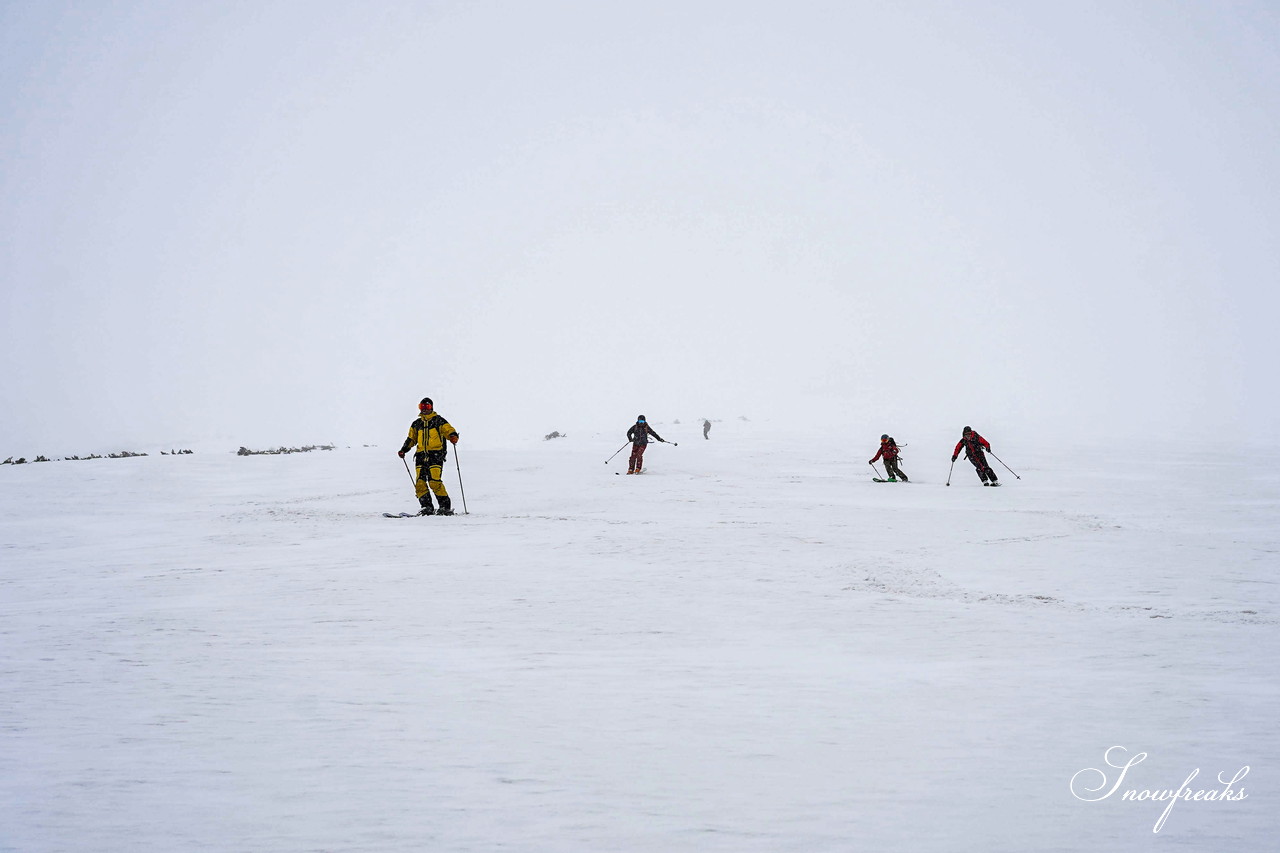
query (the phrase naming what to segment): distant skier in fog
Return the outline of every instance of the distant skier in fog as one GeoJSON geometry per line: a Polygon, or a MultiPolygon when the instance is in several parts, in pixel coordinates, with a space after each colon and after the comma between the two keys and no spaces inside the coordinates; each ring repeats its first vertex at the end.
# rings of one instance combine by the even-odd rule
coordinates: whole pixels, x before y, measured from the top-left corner
{"type": "Polygon", "coordinates": [[[901,470],[898,464],[900,452],[895,440],[887,434],[882,434],[881,443],[877,453],[869,462],[873,465],[878,460],[883,458],[889,482],[897,482],[900,478],[901,482],[909,482],[908,478],[901,470]]]}
{"type": "Polygon", "coordinates": [[[632,443],[632,450],[629,460],[627,474],[637,474],[641,473],[643,455],[651,436],[659,442],[665,442],[647,423],[644,415],[639,415],[635,424],[628,429],[626,436],[632,443]]]}
{"type": "Polygon", "coordinates": [[[999,482],[996,474],[987,461],[985,455],[985,451],[991,451],[991,446],[989,442],[969,426],[965,426],[960,440],[955,447],[951,461],[955,462],[963,448],[967,459],[974,465],[978,475],[984,486],[998,486],[999,482]]]}
{"type": "Polygon", "coordinates": [[[704,439],[709,440],[709,433],[711,426],[711,422],[705,418],[702,426],[704,439]]]}

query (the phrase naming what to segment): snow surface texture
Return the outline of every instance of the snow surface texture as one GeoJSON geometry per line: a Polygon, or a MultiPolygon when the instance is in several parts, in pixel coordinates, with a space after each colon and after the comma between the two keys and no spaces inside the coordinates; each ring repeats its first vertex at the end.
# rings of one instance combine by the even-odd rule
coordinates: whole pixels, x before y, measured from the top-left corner
{"type": "MultiPolygon", "coordinates": [[[[392,447],[240,459],[232,453],[42,464],[0,469],[0,739],[0,850],[844,851],[1269,850],[1276,837],[1279,480],[1275,457],[1233,460],[1113,449],[1111,456],[993,443],[1022,481],[996,466],[1007,488],[984,489],[962,457],[944,489],[951,442],[906,447],[907,485],[870,482],[874,436],[853,450],[826,437],[726,421],[704,442],[697,425],[657,427],[681,446],[651,446],[644,477],[624,477],[625,453],[604,465],[621,436],[576,436],[515,451],[459,446],[470,516],[385,520],[381,512],[414,509],[407,476],[392,447]],[[1069,782],[1116,744],[1148,755],[1114,796],[1094,803],[1074,797],[1069,782]],[[1166,803],[1121,801],[1124,789],[1175,789],[1197,768],[1193,789],[1210,789],[1248,764],[1240,802],[1177,802],[1159,834],[1152,831],[1166,803]]],[[[445,470],[457,509],[462,505],[452,456],[445,470]]]]}

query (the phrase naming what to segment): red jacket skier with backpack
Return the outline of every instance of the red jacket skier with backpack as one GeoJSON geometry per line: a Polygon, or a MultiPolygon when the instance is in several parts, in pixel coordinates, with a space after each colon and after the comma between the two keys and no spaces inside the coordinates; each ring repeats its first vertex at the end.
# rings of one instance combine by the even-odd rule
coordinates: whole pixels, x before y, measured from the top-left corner
{"type": "Polygon", "coordinates": [[[899,479],[903,482],[909,482],[907,476],[903,473],[898,465],[898,460],[900,452],[895,440],[887,434],[881,436],[881,444],[875,456],[868,463],[873,465],[878,460],[883,458],[889,482],[895,482],[899,479]]]}

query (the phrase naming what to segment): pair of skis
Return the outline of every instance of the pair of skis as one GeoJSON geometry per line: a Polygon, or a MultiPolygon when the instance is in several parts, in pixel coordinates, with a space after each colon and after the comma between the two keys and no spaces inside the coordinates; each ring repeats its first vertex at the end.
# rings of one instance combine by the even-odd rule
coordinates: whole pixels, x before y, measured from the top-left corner
{"type": "MultiPolygon", "coordinates": [[[[422,515],[419,513],[409,513],[405,512],[397,513],[384,512],[381,517],[388,518],[408,518],[427,517],[422,515]]],[[[437,515],[440,513],[434,513],[431,515],[437,515]]],[[[454,513],[448,513],[448,515],[454,515],[454,513]]]]}
{"type": "MultiPolygon", "coordinates": [[[[890,480],[878,478],[873,478],[873,482],[881,483],[898,482],[910,482],[905,480],[890,480]]],[[[1002,485],[999,481],[995,482],[987,482],[982,485],[986,486],[994,487],[1002,485]]]]}

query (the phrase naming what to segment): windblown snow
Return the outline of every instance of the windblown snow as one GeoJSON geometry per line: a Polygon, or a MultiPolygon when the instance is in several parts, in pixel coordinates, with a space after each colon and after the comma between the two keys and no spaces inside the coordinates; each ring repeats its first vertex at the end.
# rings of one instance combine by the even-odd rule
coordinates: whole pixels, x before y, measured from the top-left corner
{"type": "Polygon", "coordinates": [[[962,457],[945,487],[952,436],[910,442],[902,456],[911,484],[874,484],[866,461],[876,448],[739,421],[720,423],[705,442],[698,423],[658,426],[671,444],[650,447],[644,476],[622,476],[621,436],[582,434],[505,450],[461,443],[445,469],[458,517],[383,519],[380,514],[417,508],[394,446],[251,458],[228,452],[8,466],[0,470],[0,849],[18,851],[1022,851],[1271,849],[1277,835],[1280,482],[1275,456],[1198,461],[1156,448],[1096,450],[996,443],[1004,489],[984,489],[962,457]],[[1190,799],[1249,767],[1234,799],[1190,799]],[[1155,833],[1168,802],[1151,799],[1197,774],[1155,833]],[[1103,754],[1143,755],[1119,780],[1103,754]]]}

